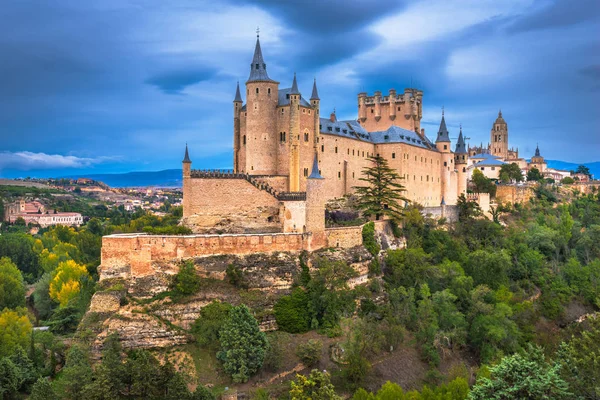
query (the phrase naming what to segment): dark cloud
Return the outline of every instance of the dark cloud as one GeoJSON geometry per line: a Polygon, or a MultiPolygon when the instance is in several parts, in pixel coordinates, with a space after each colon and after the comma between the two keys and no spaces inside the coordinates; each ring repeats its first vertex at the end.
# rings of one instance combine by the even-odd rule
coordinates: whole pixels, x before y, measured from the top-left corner
{"type": "Polygon", "coordinates": [[[217,73],[217,69],[205,67],[201,67],[196,69],[177,71],[172,71],[159,74],[147,79],[146,83],[155,86],[163,92],[167,94],[181,94],[186,87],[214,78],[217,73]]]}
{"type": "Polygon", "coordinates": [[[595,81],[596,81],[600,80],[600,64],[595,64],[597,65],[591,65],[584,68],[580,69],[580,74],[595,81]]]}
{"type": "Polygon", "coordinates": [[[516,20],[508,29],[514,33],[564,27],[574,25],[587,21],[595,20],[600,14],[600,2],[597,0],[555,0],[554,2],[538,11],[528,15],[524,15],[516,20]]]}

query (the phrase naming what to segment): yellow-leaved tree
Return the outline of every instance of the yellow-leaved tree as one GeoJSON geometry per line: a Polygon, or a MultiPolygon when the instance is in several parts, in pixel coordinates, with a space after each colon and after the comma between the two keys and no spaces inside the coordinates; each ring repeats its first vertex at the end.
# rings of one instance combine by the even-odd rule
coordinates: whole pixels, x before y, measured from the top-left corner
{"type": "Polygon", "coordinates": [[[27,310],[23,307],[19,307],[13,310],[6,308],[0,312],[0,358],[13,354],[16,347],[20,346],[26,349],[31,335],[32,325],[27,315],[27,310]]]}
{"type": "Polygon", "coordinates": [[[67,305],[70,300],[74,298],[79,294],[81,287],[80,280],[85,277],[90,277],[85,266],[79,264],[72,260],[67,260],[58,264],[53,277],[50,283],[49,290],[49,294],[52,299],[60,304],[61,307],[67,305]]]}

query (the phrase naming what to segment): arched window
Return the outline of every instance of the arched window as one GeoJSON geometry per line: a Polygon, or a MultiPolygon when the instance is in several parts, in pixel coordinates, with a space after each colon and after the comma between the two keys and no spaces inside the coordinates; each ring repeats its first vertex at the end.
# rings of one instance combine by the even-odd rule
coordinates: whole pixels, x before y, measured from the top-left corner
{"type": "Polygon", "coordinates": [[[305,132],[304,135],[304,141],[307,142],[309,141],[309,133],[305,132]]]}

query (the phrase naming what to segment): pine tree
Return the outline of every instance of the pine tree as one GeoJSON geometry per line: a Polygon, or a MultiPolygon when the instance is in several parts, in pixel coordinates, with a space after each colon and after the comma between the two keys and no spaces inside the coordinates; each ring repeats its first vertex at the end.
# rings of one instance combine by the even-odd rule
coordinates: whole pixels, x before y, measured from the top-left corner
{"type": "Polygon", "coordinates": [[[29,398],[31,400],[56,400],[57,396],[54,391],[51,384],[47,378],[41,376],[36,382],[33,386],[31,394],[29,398]]]}
{"type": "Polygon", "coordinates": [[[363,173],[364,177],[358,179],[369,184],[366,186],[355,187],[358,198],[358,206],[363,212],[365,216],[369,217],[374,216],[378,220],[383,216],[387,216],[393,219],[400,219],[403,215],[403,206],[402,202],[409,202],[402,194],[405,190],[404,186],[398,182],[401,178],[395,170],[389,167],[386,159],[378,155],[369,157],[369,161],[373,162],[373,166],[364,168],[363,173]]]}

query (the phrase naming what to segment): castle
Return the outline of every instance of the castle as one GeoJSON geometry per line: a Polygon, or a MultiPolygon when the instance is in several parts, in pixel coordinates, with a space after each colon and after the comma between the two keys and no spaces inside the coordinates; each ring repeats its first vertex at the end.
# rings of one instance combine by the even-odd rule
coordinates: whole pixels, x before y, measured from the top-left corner
{"type": "Polygon", "coordinates": [[[321,118],[320,103],[316,79],[309,100],[301,94],[294,74],[291,87],[282,89],[268,74],[258,36],[245,91],[245,104],[238,84],[233,103],[233,170],[223,174],[212,171],[192,171],[187,147],[183,162],[184,222],[196,232],[218,231],[219,227],[241,232],[253,231],[312,232],[311,224],[323,221],[324,202],[353,193],[354,187],[364,185],[360,180],[364,168],[372,164],[368,157],[378,155],[383,156],[402,178],[406,198],[427,208],[438,208],[442,205],[455,205],[459,194],[466,193],[468,154],[461,129],[454,153],[443,113],[435,142],[429,140],[421,127],[423,92],[409,87],[399,94],[392,88],[386,96],[377,90],[372,97],[364,93],[358,94],[358,119],[342,121],[333,113],[327,118],[321,118]]]}

